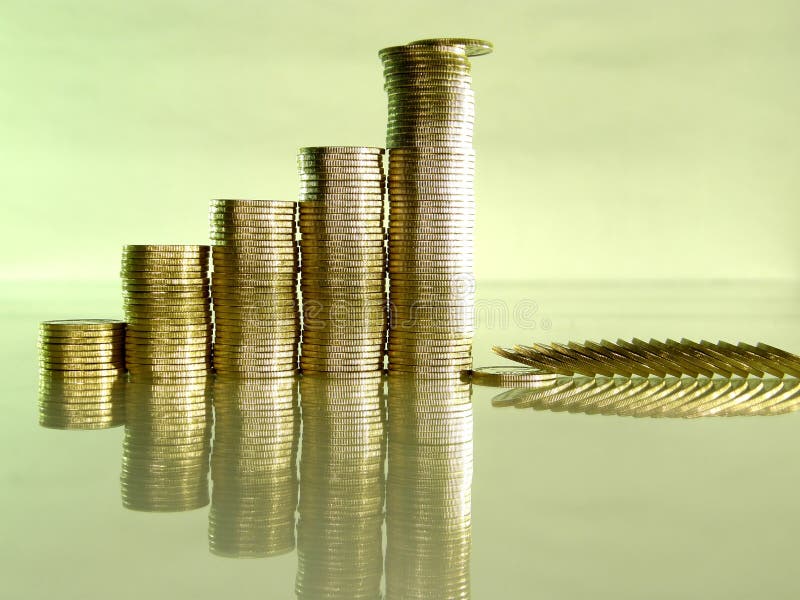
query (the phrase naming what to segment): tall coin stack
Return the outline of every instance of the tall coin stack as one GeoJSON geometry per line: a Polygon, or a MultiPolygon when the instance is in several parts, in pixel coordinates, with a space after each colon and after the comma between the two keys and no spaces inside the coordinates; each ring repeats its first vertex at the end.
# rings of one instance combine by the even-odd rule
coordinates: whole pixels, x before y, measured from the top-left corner
{"type": "Polygon", "coordinates": [[[390,323],[388,345],[389,371],[423,373],[429,376],[456,372],[470,367],[474,319],[473,231],[475,218],[473,129],[474,119],[474,93],[471,88],[470,57],[491,52],[492,44],[479,40],[450,38],[421,41],[381,50],[388,104],[387,146],[389,150],[389,221],[388,254],[390,323]]]}
{"type": "Polygon", "coordinates": [[[296,382],[293,375],[272,378],[228,379],[218,375],[214,385],[215,433],[211,464],[213,488],[209,521],[209,544],[212,554],[231,557],[267,557],[289,552],[295,548],[295,514],[298,496],[298,484],[296,460],[300,430],[300,418],[296,382]]]}
{"type": "Polygon", "coordinates": [[[208,281],[208,246],[188,245],[128,245],[123,248],[122,269],[125,314],[128,324],[126,335],[126,366],[133,377],[176,377],[184,374],[195,375],[206,373],[211,368],[211,317],[208,281]]]}
{"type": "Polygon", "coordinates": [[[297,282],[296,202],[273,200],[212,200],[210,220],[214,272],[212,287],[216,328],[214,350],[214,360],[217,373],[249,375],[294,373],[296,369],[300,324],[298,313],[297,282]]]}
{"type": "Polygon", "coordinates": [[[85,319],[81,320],[62,320],[41,322],[39,330],[40,374],[39,389],[39,421],[42,426],[59,429],[98,429],[121,425],[125,418],[124,391],[124,350],[125,322],[103,319],[85,319]]]}
{"type": "Polygon", "coordinates": [[[303,327],[301,366],[303,372],[363,372],[383,369],[386,324],[384,194],[383,149],[364,147],[312,147],[299,149],[298,160],[300,183],[301,281],[303,300],[303,327]]]}
{"type": "Polygon", "coordinates": [[[301,381],[301,400],[303,416],[303,434],[300,467],[300,497],[297,535],[298,563],[296,594],[298,598],[379,599],[383,566],[382,531],[384,498],[385,420],[381,372],[348,374],[343,376],[319,375],[304,375],[301,381]]]}
{"type": "Polygon", "coordinates": [[[132,510],[151,512],[174,512],[191,510],[205,506],[209,503],[208,477],[212,422],[209,382],[204,374],[193,377],[188,373],[183,377],[129,382],[127,392],[127,410],[121,478],[122,504],[132,510]]]}
{"type": "Polygon", "coordinates": [[[411,377],[401,374],[391,374],[388,379],[388,429],[389,437],[386,517],[387,531],[386,572],[386,598],[431,598],[470,598],[471,518],[471,490],[473,466],[473,421],[470,385],[456,377],[437,379],[411,377]]]}

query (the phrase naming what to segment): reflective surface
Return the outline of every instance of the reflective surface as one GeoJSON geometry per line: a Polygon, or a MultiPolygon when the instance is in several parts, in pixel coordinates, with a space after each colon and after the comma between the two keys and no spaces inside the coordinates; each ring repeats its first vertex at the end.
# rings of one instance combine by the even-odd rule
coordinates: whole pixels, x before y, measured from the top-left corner
{"type": "MultiPolygon", "coordinates": [[[[61,431],[38,426],[35,331],[39,319],[71,315],[104,316],[117,289],[69,287],[53,311],[53,288],[5,288],[3,361],[8,388],[2,429],[3,557],[8,598],[153,598],[376,597],[637,598],[792,598],[800,589],[792,573],[798,534],[795,458],[798,454],[797,415],[683,419],[621,419],[649,391],[651,409],[659,392],[679,407],[675,393],[694,384],[678,379],[662,386],[656,381],[595,380],[577,396],[559,388],[561,403],[544,403],[545,388],[526,390],[528,411],[505,408],[496,396],[523,392],[470,385],[459,380],[358,377],[279,379],[258,382],[219,378],[134,383],[100,390],[110,420],[120,417],[112,407],[122,392],[126,406],[124,426],[92,431],[61,431]]],[[[789,286],[744,284],[718,288],[536,286],[535,330],[523,331],[519,323],[483,323],[476,348],[476,364],[493,364],[491,344],[642,335],[762,340],[793,351],[800,347],[797,291],[789,286]]],[[[515,308],[532,299],[525,287],[481,286],[483,297],[515,308]]],[[[742,399],[738,406],[763,407],[752,398],[794,384],[789,380],[763,390],[751,381],[726,401],[742,399]]],[[[713,381],[700,407],[729,411],[736,405],[708,401],[727,384],[713,381]]]]}

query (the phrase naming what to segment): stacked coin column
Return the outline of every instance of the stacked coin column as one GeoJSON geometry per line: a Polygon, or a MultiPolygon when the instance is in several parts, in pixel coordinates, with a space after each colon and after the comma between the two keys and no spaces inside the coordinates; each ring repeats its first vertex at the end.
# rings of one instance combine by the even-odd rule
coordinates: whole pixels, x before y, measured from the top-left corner
{"type": "Polygon", "coordinates": [[[432,43],[386,48],[380,52],[389,104],[387,138],[389,153],[389,221],[388,254],[390,323],[388,349],[389,371],[440,374],[456,372],[470,367],[472,337],[474,333],[473,242],[475,207],[473,183],[474,161],[472,142],[474,103],[467,46],[444,41],[440,44],[432,43]]]}
{"type": "Polygon", "coordinates": [[[212,281],[215,321],[214,365],[217,373],[251,376],[294,373],[297,368],[297,357],[300,326],[297,292],[296,202],[272,200],[215,200],[211,202],[210,220],[214,271],[212,281]]]}
{"type": "Polygon", "coordinates": [[[45,427],[63,429],[97,429],[111,427],[122,424],[125,418],[124,393],[124,348],[125,322],[101,319],[53,321],[41,322],[39,332],[40,374],[39,387],[39,423],[45,427]]]}
{"type": "Polygon", "coordinates": [[[473,461],[473,420],[470,384],[462,382],[458,377],[436,379],[413,377],[401,374],[390,374],[388,381],[388,465],[386,515],[387,532],[386,567],[386,598],[431,598],[470,598],[471,520],[471,492],[473,461]]]}
{"type": "Polygon", "coordinates": [[[298,485],[296,460],[300,430],[300,419],[296,381],[293,375],[270,378],[228,379],[218,375],[214,385],[215,433],[211,464],[213,492],[209,517],[209,545],[212,553],[229,557],[267,557],[289,552],[295,548],[295,514],[298,496],[298,485]]]}
{"type": "Polygon", "coordinates": [[[151,512],[176,512],[192,510],[208,505],[209,499],[208,477],[212,427],[212,409],[208,377],[204,374],[193,376],[186,372],[184,377],[150,379],[129,382],[127,393],[127,418],[125,430],[121,484],[123,506],[132,510],[151,512]]]}
{"type": "Polygon", "coordinates": [[[131,245],[123,247],[122,270],[125,315],[128,326],[126,332],[126,366],[133,377],[196,375],[206,373],[211,368],[211,315],[208,276],[208,246],[152,245],[131,245]]]}
{"type": "Polygon", "coordinates": [[[384,513],[385,412],[382,391],[382,373],[376,372],[336,376],[316,374],[304,375],[301,381],[301,399],[303,418],[298,535],[298,568],[296,582],[297,598],[379,599],[383,569],[382,528],[384,513]]]}
{"type": "Polygon", "coordinates": [[[360,372],[381,370],[383,366],[386,328],[384,194],[383,149],[362,147],[315,147],[300,149],[298,156],[300,184],[301,280],[303,300],[303,327],[301,366],[303,372],[360,372]]]}

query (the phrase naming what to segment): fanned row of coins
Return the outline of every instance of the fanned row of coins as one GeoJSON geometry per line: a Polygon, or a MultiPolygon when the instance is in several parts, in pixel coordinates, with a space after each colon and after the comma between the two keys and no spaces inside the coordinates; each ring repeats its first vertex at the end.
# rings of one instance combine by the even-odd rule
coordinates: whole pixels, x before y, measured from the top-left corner
{"type": "Polygon", "coordinates": [[[800,356],[763,343],[755,345],[741,342],[736,345],[722,341],[715,343],[704,340],[697,342],[688,339],[659,341],[652,338],[649,342],[634,337],[631,341],[619,339],[615,343],[604,339],[598,343],[589,341],[583,343],[518,345],[512,348],[493,347],[496,354],[534,368],[541,372],[565,375],[603,376],[610,377],[615,375],[648,377],[653,376],[659,377],[672,376],[710,377],[717,375],[724,377],[762,377],[766,375],[800,377],[800,356]]]}
{"type": "Polygon", "coordinates": [[[390,374],[388,381],[389,438],[386,519],[387,528],[386,583],[386,598],[470,598],[471,516],[471,488],[473,468],[473,419],[470,384],[462,382],[458,376],[439,379],[412,377],[401,374],[390,374]]]}
{"type": "Polygon", "coordinates": [[[125,339],[125,322],[103,319],[43,321],[39,328],[40,377],[39,384],[39,421],[42,426],[60,429],[98,429],[116,426],[124,423],[125,415],[123,376],[125,369],[124,343],[125,339]]]}
{"type": "Polygon", "coordinates": [[[381,50],[388,104],[387,146],[389,150],[388,194],[390,207],[388,248],[389,294],[391,317],[388,343],[389,371],[447,375],[470,367],[472,340],[474,332],[474,286],[473,235],[475,215],[474,182],[475,159],[472,144],[475,111],[471,77],[470,57],[489,53],[493,47],[486,41],[462,39],[435,39],[381,50]]]}
{"type": "Polygon", "coordinates": [[[354,372],[375,371],[383,368],[387,314],[385,290],[385,254],[383,149],[366,147],[310,147],[299,149],[298,160],[300,184],[301,280],[303,300],[303,328],[301,366],[303,372],[354,372]]]}
{"type": "Polygon", "coordinates": [[[128,383],[127,398],[127,410],[121,478],[122,505],[131,510],[151,512],[172,512],[193,510],[207,505],[209,501],[208,477],[213,419],[211,409],[209,382],[204,374],[193,377],[149,379],[128,383]]]}
{"type": "Polygon", "coordinates": [[[658,418],[687,418],[777,415],[800,410],[800,380],[793,378],[714,378],[688,378],[592,377],[561,377],[547,385],[509,389],[492,399],[493,406],[607,415],[658,418]]]}
{"type": "Polygon", "coordinates": [[[296,202],[271,200],[214,200],[211,204],[210,217],[211,237],[213,245],[213,282],[212,289],[216,327],[214,353],[216,372],[223,374],[262,375],[287,374],[296,372],[300,325],[297,291],[298,255],[296,236],[296,202]]]}
{"type": "Polygon", "coordinates": [[[125,363],[132,376],[152,377],[157,376],[173,377],[185,374],[201,375],[209,371],[212,365],[212,327],[208,272],[209,246],[191,245],[126,245],[123,250],[121,274],[123,285],[125,319],[127,323],[125,351],[125,363]]]}
{"type": "Polygon", "coordinates": [[[386,454],[384,402],[382,392],[383,382],[381,373],[355,373],[344,375],[304,375],[301,381],[301,397],[303,418],[298,535],[298,568],[296,582],[297,598],[323,598],[374,599],[380,597],[383,566],[382,532],[384,497],[384,463],[386,454]]]}
{"type": "Polygon", "coordinates": [[[295,513],[298,497],[296,462],[300,429],[300,419],[296,380],[291,376],[254,379],[234,379],[218,376],[214,384],[215,429],[211,466],[213,488],[209,521],[209,545],[211,553],[231,557],[267,557],[289,552],[295,548],[295,513]]]}

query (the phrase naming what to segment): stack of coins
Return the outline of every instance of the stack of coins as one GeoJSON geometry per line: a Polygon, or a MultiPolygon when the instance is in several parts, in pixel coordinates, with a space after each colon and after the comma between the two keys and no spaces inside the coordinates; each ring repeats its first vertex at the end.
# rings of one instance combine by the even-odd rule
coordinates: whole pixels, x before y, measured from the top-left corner
{"type": "Polygon", "coordinates": [[[384,191],[383,149],[364,147],[314,147],[299,149],[298,160],[300,181],[301,281],[303,297],[303,331],[301,365],[303,372],[361,372],[383,369],[386,325],[384,191]]]}
{"type": "Polygon", "coordinates": [[[391,374],[388,383],[388,431],[389,435],[386,519],[387,528],[386,575],[386,598],[468,598],[470,594],[471,520],[471,496],[473,445],[473,423],[470,385],[457,377],[445,379],[420,379],[401,374],[391,374]]]}
{"type": "Polygon", "coordinates": [[[45,427],[63,429],[98,429],[121,425],[125,418],[124,393],[124,351],[125,323],[121,321],[102,319],[45,321],[40,324],[39,337],[40,371],[39,394],[39,423],[45,427]]]}
{"type": "Polygon", "coordinates": [[[485,41],[449,38],[423,41],[381,50],[388,101],[389,203],[388,269],[390,278],[390,324],[388,348],[389,371],[429,374],[445,374],[470,368],[474,328],[473,239],[475,205],[473,184],[475,160],[472,144],[474,117],[474,93],[471,88],[470,57],[491,52],[491,44],[485,41]]]}
{"type": "Polygon", "coordinates": [[[152,512],[172,512],[193,510],[207,505],[209,501],[208,478],[212,420],[209,383],[205,375],[193,376],[188,372],[181,378],[147,380],[142,378],[129,382],[126,395],[127,410],[121,479],[122,500],[125,507],[132,510],[152,512]]]}
{"type": "Polygon", "coordinates": [[[216,373],[250,375],[292,373],[296,371],[300,323],[298,314],[297,281],[298,266],[296,234],[296,202],[272,200],[212,200],[210,219],[214,271],[212,289],[216,327],[214,348],[216,373]]]}
{"type": "Polygon", "coordinates": [[[208,283],[208,247],[193,245],[127,245],[123,249],[122,268],[125,313],[128,324],[126,338],[126,366],[133,376],[161,376],[172,377],[180,373],[203,374],[211,368],[211,333],[212,329],[208,283]]]}
{"type": "Polygon", "coordinates": [[[383,566],[382,533],[384,497],[385,416],[381,373],[355,373],[338,377],[329,375],[304,375],[301,384],[301,400],[303,416],[303,436],[300,466],[300,493],[298,535],[298,571],[296,581],[297,598],[379,599],[383,566]]]}
{"type": "Polygon", "coordinates": [[[212,553],[223,556],[240,558],[273,556],[292,551],[295,546],[295,513],[298,495],[298,485],[296,460],[300,426],[297,385],[293,376],[231,380],[218,376],[214,385],[215,433],[211,464],[213,489],[209,522],[209,546],[212,553]]]}

